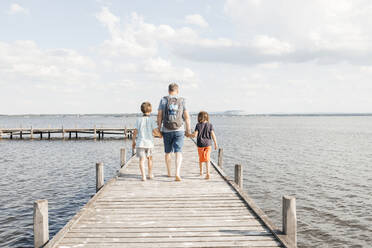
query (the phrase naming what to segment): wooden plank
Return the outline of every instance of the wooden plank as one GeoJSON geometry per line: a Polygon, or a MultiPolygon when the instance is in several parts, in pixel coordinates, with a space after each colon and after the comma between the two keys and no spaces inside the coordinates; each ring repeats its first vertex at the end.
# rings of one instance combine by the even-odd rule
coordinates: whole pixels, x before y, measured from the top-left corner
{"type": "Polygon", "coordinates": [[[230,227],[156,227],[158,228],[144,227],[139,229],[117,228],[98,228],[90,226],[86,227],[79,227],[81,228],[76,227],[70,230],[69,233],[75,232],[78,233],[111,233],[109,232],[116,233],[154,233],[171,232],[176,235],[176,233],[198,233],[202,234],[206,232],[233,233],[237,233],[243,235],[247,233],[253,233],[257,234],[257,232],[264,234],[272,234],[268,230],[261,225],[257,226],[245,226],[239,227],[237,226],[232,228],[230,227]]]}
{"type": "MultiPolygon", "coordinates": [[[[224,248],[234,247],[235,248],[268,248],[281,247],[276,245],[274,246],[263,246],[251,245],[240,242],[239,243],[225,242],[213,242],[203,243],[193,242],[191,243],[187,242],[182,243],[157,243],[155,247],[160,248],[166,248],[168,247],[175,248],[193,247],[202,248],[211,247],[215,248],[219,247],[224,248]]],[[[62,248],[81,248],[79,247],[88,248],[97,248],[97,244],[86,244],[82,245],[78,244],[79,245],[73,244],[63,244],[57,247],[62,248]]],[[[141,243],[139,244],[130,244],[130,247],[127,243],[125,246],[127,248],[154,248],[154,244],[150,243],[151,244],[145,244],[141,243]]],[[[111,244],[99,244],[99,247],[106,248],[106,247],[111,248],[123,248],[123,244],[117,244],[113,243],[111,244]]]]}
{"type": "Polygon", "coordinates": [[[275,240],[273,236],[216,236],[208,237],[210,236],[202,237],[193,237],[195,236],[187,237],[172,237],[171,234],[165,237],[133,237],[135,238],[128,237],[85,237],[87,236],[79,237],[65,237],[62,243],[76,244],[87,243],[103,244],[116,243],[128,244],[135,243],[150,243],[154,244],[159,243],[167,243],[190,242],[200,242],[204,243],[211,242],[231,242],[242,241],[251,245],[269,245],[271,246],[276,245],[280,245],[275,240]]]}
{"type": "Polygon", "coordinates": [[[131,233],[125,232],[103,232],[101,231],[97,233],[86,231],[80,231],[78,232],[71,232],[67,233],[65,237],[76,238],[86,237],[107,238],[111,237],[112,238],[142,238],[146,237],[150,238],[169,238],[170,236],[175,237],[183,237],[181,238],[190,237],[227,237],[242,236],[246,236],[265,237],[271,237],[271,241],[274,237],[270,232],[248,231],[235,231],[229,232],[211,231],[199,232],[201,231],[194,232],[192,231],[180,232],[129,232],[131,233]]]}
{"type": "Polygon", "coordinates": [[[180,236],[173,237],[172,233],[168,233],[168,235],[157,237],[150,236],[143,235],[142,237],[108,237],[103,234],[97,237],[98,236],[90,234],[86,234],[78,235],[76,234],[72,236],[65,237],[64,242],[68,243],[71,242],[80,242],[81,238],[88,242],[90,241],[96,243],[118,243],[116,242],[125,243],[135,243],[150,242],[154,243],[161,242],[193,242],[222,241],[231,240],[238,241],[236,240],[249,241],[275,241],[275,237],[272,235],[247,235],[249,236],[232,235],[224,236],[226,235],[204,236],[190,236],[178,237],[180,236]]]}

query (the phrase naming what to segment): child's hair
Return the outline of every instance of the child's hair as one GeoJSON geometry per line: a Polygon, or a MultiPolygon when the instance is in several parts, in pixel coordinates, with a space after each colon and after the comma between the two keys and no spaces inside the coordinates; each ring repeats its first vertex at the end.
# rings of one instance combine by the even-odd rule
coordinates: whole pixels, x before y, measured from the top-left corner
{"type": "Polygon", "coordinates": [[[209,117],[208,113],[204,111],[200,111],[198,115],[198,122],[201,123],[205,121],[209,122],[209,117]]]}
{"type": "Polygon", "coordinates": [[[142,113],[151,113],[152,111],[152,106],[150,102],[143,102],[141,105],[141,109],[142,113]]]}

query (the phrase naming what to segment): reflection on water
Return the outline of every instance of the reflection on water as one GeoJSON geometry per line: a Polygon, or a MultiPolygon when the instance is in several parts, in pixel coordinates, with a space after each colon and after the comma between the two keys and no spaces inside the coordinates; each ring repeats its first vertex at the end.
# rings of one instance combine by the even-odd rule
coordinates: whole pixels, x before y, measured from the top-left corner
{"type": "MultiPolygon", "coordinates": [[[[233,176],[233,165],[240,162],[244,167],[244,187],[248,193],[279,227],[281,224],[281,196],[285,194],[293,194],[297,196],[298,232],[299,247],[368,247],[372,242],[372,217],[372,200],[369,190],[372,185],[372,117],[211,117],[220,143],[224,150],[224,168],[229,175],[233,176]]],[[[38,199],[49,199],[50,233],[52,237],[95,192],[95,162],[102,161],[105,165],[105,180],[110,179],[119,167],[119,149],[126,146],[129,152],[130,143],[122,140],[106,140],[102,141],[82,140],[63,141],[59,140],[22,140],[0,140],[0,172],[2,176],[0,183],[0,247],[32,247],[32,212],[33,202],[38,199]]],[[[74,127],[111,126],[115,127],[132,126],[136,118],[104,117],[69,117],[0,117],[0,127],[46,127],[50,125],[54,127],[74,127]]]]}

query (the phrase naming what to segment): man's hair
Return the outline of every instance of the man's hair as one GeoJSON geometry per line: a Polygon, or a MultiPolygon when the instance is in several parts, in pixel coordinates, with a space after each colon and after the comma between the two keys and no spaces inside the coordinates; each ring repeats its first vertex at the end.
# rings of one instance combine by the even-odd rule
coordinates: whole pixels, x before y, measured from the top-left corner
{"type": "Polygon", "coordinates": [[[208,113],[204,111],[200,111],[198,115],[198,122],[201,123],[205,121],[209,122],[209,117],[208,113]]]}
{"type": "Polygon", "coordinates": [[[169,92],[173,92],[179,89],[179,88],[178,84],[174,83],[170,83],[172,84],[169,84],[168,89],[169,92]]]}
{"type": "Polygon", "coordinates": [[[143,102],[141,105],[141,109],[142,113],[151,113],[152,111],[152,106],[150,102],[143,102]]]}

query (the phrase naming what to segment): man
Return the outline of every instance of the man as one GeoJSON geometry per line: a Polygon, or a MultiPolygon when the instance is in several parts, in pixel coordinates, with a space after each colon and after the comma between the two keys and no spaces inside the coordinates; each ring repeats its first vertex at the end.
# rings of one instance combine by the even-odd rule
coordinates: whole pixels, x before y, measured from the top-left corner
{"type": "Polygon", "coordinates": [[[165,155],[165,160],[167,168],[168,176],[171,177],[171,153],[174,152],[176,157],[176,170],[175,181],[181,181],[180,171],[182,162],[182,149],[184,141],[185,132],[190,134],[190,119],[189,114],[186,108],[185,99],[178,96],[179,90],[179,86],[175,83],[171,83],[168,87],[168,91],[169,95],[162,98],[159,105],[158,112],[157,121],[159,129],[160,128],[163,135],[165,155]],[[184,123],[185,121],[186,127],[186,131],[184,123]]]}

